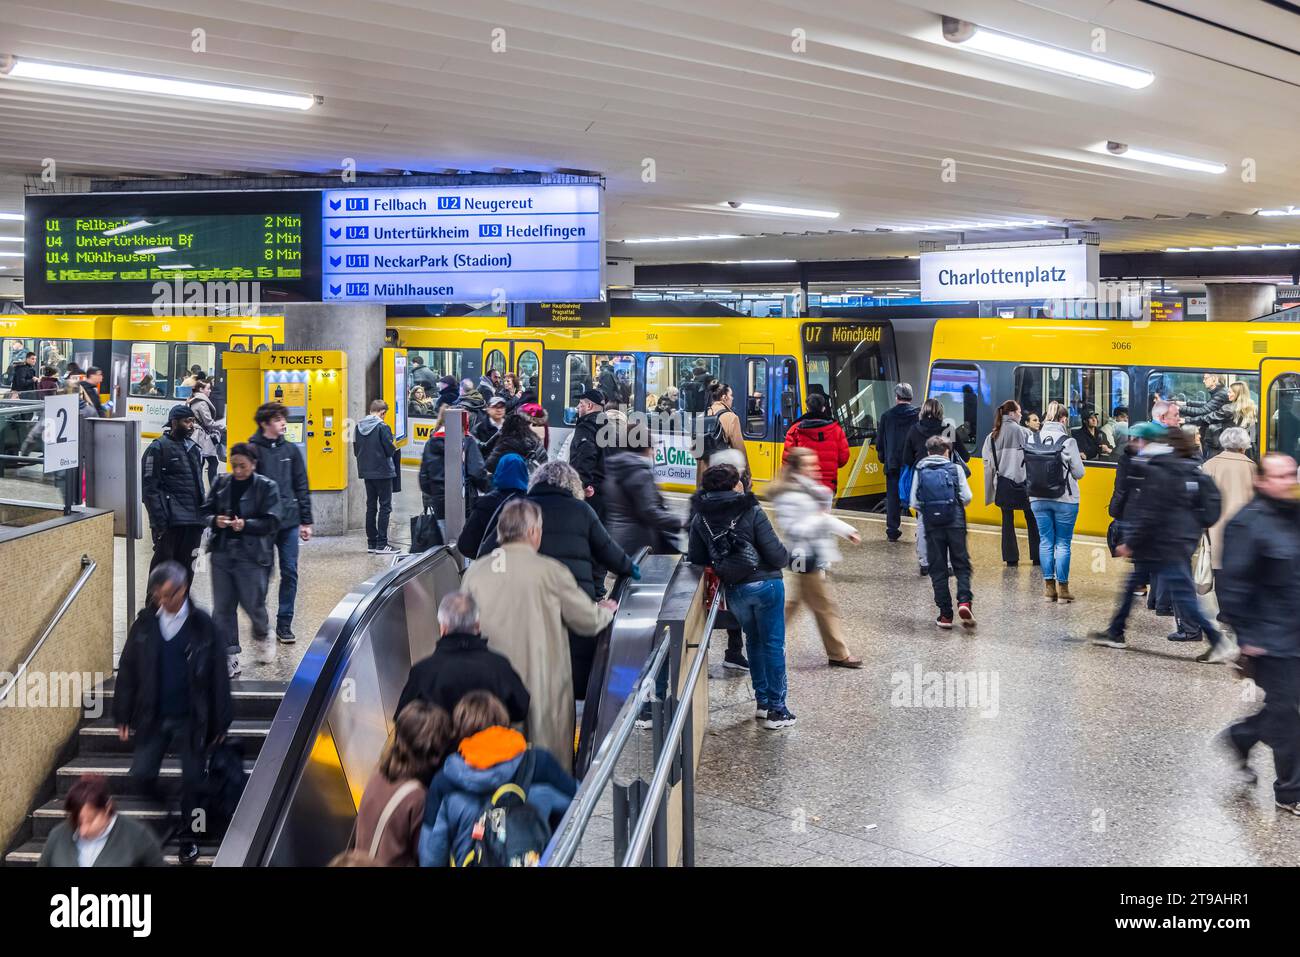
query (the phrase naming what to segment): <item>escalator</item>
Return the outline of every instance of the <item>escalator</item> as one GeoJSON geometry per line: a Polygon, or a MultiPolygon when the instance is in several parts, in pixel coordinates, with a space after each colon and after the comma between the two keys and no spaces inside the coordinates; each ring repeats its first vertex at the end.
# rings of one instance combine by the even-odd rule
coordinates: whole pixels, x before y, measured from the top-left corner
{"type": "MultiPolygon", "coordinates": [[[[444,546],[410,558],[359,585],[339,603],[313,639],[272,722],[231,825],[216,855],[214,866],[323,866],[347,848],[364,786],[376,768],[391,727],[391,718],[412,664],[431,654],[438,639],[437,608],[443,596],[459,587],[460,567],[456,554],[444,546]]],[[[613,622],[599,638],[596,664],[581,727],[580,755],[590,755],[609,731],[649,654],[661,609],[698,591],[698,575],[685,575],[676,556],[650,556],[642,565],[642,580],[619,579],[612,596],[620,602],[613,622]]]]}

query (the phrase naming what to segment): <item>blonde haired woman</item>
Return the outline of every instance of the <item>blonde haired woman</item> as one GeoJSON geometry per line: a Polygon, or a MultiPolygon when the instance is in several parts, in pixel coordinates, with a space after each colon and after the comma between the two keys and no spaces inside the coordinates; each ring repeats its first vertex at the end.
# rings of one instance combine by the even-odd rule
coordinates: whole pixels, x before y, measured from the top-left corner
{"type": "Polygon", "coordinates": [[[1252,448],[1257,441],[1258,409],[1250,394],[1249,386],[1244,381],[1235,381],[1229,387],[1229,407],[1232,416],[1231,421],[1232,425],[1244,429],[1251,441],[1252,448]]]}
{"type": "Polygon", "coordinates": [[[835,540],[837,536],[859,544],[860,538],[852,526],[831,514],[832,492],[823,484],[818,456],[811,448],[795,447],[789,450],[780,474],[769,490],[779,524],[791,555],[796,589],[787,599],[784,611],[785,626],[788,634],[793,619],[802,604],[807,604],[813,614],[831,667],[862,668],[862,660],[851,655],[842,637],[842,621],[825,572],[830,565],[841,558],[835,540]]]}

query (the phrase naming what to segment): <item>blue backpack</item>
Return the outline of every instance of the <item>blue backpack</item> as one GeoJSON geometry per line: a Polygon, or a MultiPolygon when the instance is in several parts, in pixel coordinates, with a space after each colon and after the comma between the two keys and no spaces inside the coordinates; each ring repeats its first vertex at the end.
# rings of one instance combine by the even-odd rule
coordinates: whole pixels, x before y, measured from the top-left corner
{"type": "Polygon", "coordinates": [[[913,480],[916,491],[916,497],[922,521],[927,528],[937,528],[951,526],[956,522],[958,511],[961,507],[957,474],[957,466],[950,462],[940,465],[930,465],[917,468],[913,480]]]}

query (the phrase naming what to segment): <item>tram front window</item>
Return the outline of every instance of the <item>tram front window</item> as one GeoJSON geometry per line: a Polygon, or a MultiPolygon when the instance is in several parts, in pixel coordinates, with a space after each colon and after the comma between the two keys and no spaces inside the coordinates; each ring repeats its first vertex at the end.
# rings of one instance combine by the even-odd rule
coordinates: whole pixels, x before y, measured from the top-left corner
{"type": "Polygon", "coordinates": [[[1300,459],[1300,374],[1286,373],[1277,377],[1269,386],[1268,406],[1269,412],[1268,435],[1268,447],[1270,451],[1282,453],[1300,459]]]}
{"type": "Polygon", "coordinates": [[[893,404],[893,387],[895,383],[892,330],[888,326],[858,327],[843,332],[844,324],[822,323],[805,326],[806,368],[809,395],[820,393],[829,398],[836,419],[844,430],[850,443],[859,444],[873,437],[881,415],[893,404]]]}

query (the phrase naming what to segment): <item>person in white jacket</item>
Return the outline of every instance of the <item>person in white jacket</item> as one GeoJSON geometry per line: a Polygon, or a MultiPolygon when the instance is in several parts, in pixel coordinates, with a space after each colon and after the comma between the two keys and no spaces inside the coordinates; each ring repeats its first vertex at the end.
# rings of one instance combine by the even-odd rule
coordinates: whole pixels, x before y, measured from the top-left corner
{"type": "Polygon", "coordinates": [[[813,614],[831,667],[862,668],[862,660],[852,655],[842,637],[843,629],[837,605],[827,577],[827,567],[842,558],[837,546],[836,536],[858,544],[861,538],[852,526],[831,514],[832,493],[821,481],[820,467],[816,453],[810,448],[797,447],[790,449],[780,475],[769,491],[786,545],[791,554],[796,586],[787,600],[784,614],[787,633],[801,605],[807,604],[813,614]]]}

